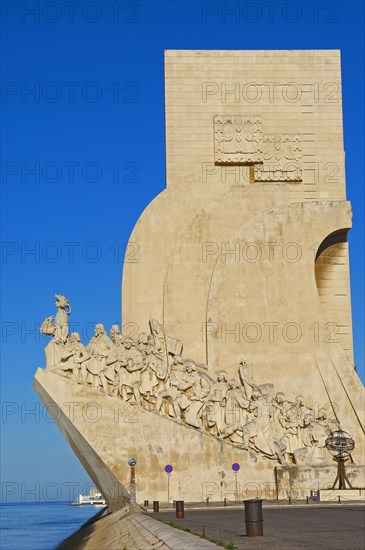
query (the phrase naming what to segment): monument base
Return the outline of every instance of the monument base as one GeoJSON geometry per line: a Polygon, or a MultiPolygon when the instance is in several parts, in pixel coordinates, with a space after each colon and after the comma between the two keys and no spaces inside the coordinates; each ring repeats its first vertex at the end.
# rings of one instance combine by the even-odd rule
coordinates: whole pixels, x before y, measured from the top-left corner
{"type": "Polygon", "coordinates": [[[271,500],[277,498],[274,474],[275,462],[253,452],[238,448],[217,438],[142,408],[133,403],[125,403],[121,399],[113,398],[94,388],[82,386],[45,369],[38,369],[33,384],[35,390],[84,467],[112,510],[123,509],[130,501],[130,467],[127,460],[133,457],[137,460],[136,473],[137,503],[155,500],[172,503],[174,499],[189,502],[206,502],[207,497],[212,502],[241,502],[252,495],[271,500]],[[171,474],[166,474],[165,467],[168,463],[174,468],[171,474]],[[237,462],[240,466],[239,472],[233,471],[231,466],[237,462]]]}
{"type": "MultiPolygon", "coordinates": [[[[275,475],[277,491],[277,499],[287,499],[289,496],[294,499],[304,499],[311,494],[311,491],[316,491],[320,490],[322,496],[322,491],[332,489],[337,473],[337,466],[334,462],[333,464],[313,466],[299,466],[293,465],[275,467],[275,475]]],[[[356,465],[349,463],[346,467],[346,473],[353,489],[365,488],[365,465],[356,465]]]]}
{"type": "Polygon", "coordinates": [[[361,489],[341,489],[343,490],[333,489],[321,490],[320,495],[320,500],[324,502],[334,501],[345,504],[350,502],[354,502],[365,501],[365,488],[361,489]]]}

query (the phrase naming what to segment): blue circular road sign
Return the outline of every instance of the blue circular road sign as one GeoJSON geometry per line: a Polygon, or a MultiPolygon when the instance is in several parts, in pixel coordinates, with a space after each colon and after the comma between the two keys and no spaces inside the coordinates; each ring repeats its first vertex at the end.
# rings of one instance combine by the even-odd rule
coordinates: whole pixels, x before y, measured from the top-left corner
{"type": "Polygon", "coordinates": [[[166,473],[170,473],[174,470],[173,469],[172,465],[169,464],[165,466],[165,471],[166,473]]]}
{"type": "Polygon", "coordinates": [[[233,463],[232,465],[232,469],[234,472],[238,472],[240,469],[240,465],[237,463],[233,463]]]}

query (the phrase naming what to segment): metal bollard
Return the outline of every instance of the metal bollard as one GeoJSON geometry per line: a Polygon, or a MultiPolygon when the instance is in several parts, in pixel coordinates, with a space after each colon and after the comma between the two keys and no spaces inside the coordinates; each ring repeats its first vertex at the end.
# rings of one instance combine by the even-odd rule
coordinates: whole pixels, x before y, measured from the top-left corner
{"type": "Polygon", "coordinates": [[[307,495],[306,500],[306,504],[309,504],[309,498],[307,495]]]}
{"type": "Polygon", "coordinates": [[[159,512],[159,501],[153,501],[153,512],[159,512]]]}
{"type": "Polygon", "coordinates": [[[341,504],[341,497],[342,496],[338,495],[338,503],[341,504]]]}
{"type": "Polygon", "coordinates": [[[207,497],[206,502],[207,506],[209,506],[209,497],[207,497]]]}
{"type": "Polygon", "coordinates": [[[291,505],[291,498],[289,495],[288,500],[288,504],[291,505]]]}
{"type": "Polygon", "coordinates": [[[263,529],[262,500],[260,499],[253,499],[244,501],[245,511],[246,534],[248,537],[263,536],[263,529]]]}
{"type": "Polygon", "coordinates": [[[149,506],[149,502],[150,501],[146,500],[144,502],[144,507],[148,507],[149,506]]]}
{"type": "Polygon", "coordinates": [[[227,500],[228,499],[224,498],[224,505],[226,508],[227,504],[227,500]]]}
{"type": "Polygon", "coordinates": [[[184,518],[184,501],[176,501],[176,518],[184,518]]]}
{"type": "Polygon", "coordinates": [[[173,507],[175,510],[176,506],[176,502],[177,501],[173,500],[173,507]]]}

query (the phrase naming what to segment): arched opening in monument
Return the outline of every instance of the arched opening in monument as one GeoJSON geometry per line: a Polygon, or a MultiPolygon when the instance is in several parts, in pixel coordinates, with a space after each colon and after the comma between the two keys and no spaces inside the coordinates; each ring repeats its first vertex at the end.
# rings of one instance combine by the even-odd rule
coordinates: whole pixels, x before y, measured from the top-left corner
{"type": "Polygon", "coordinates": [[[353,362],[352,351],[352,335],[351,306],[348,261],[348,234],[349,228],[343,228],[328,235],[322,242],[318,248],[315,259],[315,276],[317,288],[320,300],[327,317],[328,321],[332,328],[332,337],[336,338],[343,349],[348,358],[353,362]]]}
{"type": "Polygon", "coordinates": [[[336,247],[332,251],[332,255],[339,249],[339,245],[348,242],[348,234],[349,228],[341,229],[334,232],[328,235],[322,242],[318,248],[315,259],[316,261],[320,259],[320,256],[328,251],[329,248],[336,247]]]}

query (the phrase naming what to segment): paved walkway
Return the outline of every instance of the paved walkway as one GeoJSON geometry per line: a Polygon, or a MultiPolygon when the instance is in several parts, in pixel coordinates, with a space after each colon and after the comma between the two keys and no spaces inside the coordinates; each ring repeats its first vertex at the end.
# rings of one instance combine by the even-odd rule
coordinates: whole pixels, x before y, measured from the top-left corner
{"type": "Polygon", "coordinates": [[[173,528],[144,514],[139,513],[124,515],[124,512],[116,512],[103,517],[83,528],[67,539],[59,546],[57,550],[218,550],[217,546],[198,537],[173,528]]]}
{"type": "Polygon", "coordinates": [[[237,550],[247,549],[256,550],[365,550],[365,509],[363,505],[351,506],[341,505],[314,506],[267,508],[263,507],[264,525],[264,537],[249,538],[245,536],[244,508],[236,509],[185,510],[185,519],[177,519],[174,512],[162,512],[155,515],[166,521],[170,521],[183,527],[189,528],[192,532],[200,535],[204,532],[209,538],[227,543],[233,541],[237,550]]]}

